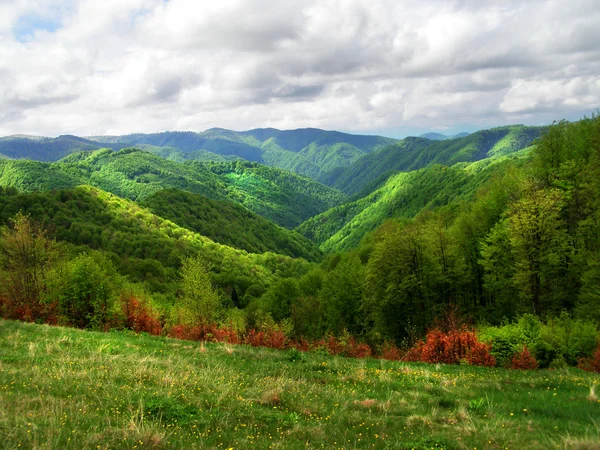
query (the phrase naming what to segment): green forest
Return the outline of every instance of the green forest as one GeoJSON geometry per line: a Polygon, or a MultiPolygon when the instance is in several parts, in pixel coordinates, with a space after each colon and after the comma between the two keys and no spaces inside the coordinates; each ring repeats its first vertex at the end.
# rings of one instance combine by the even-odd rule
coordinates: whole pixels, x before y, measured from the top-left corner
{"type": "MultiPolygon", "coordinates": [[[[54,163],[0,159],[0,244],[1,310],[3,317],[97,329],[128,328],[190,338],[228,332],[258,341],[268,334],[271,346],[276,336],[301,347],[336,341],[350,354],[368,348],[368,354],[422,351],[435,329],[442,333],[475,330],[483,352],[477,361],[475,340],[460,360],[509,366],[514,355],[530,355],[539,367],[594,364],[600,318],[600,118],[595,116],[576,122],[559,121],[548,127],[503,127],[442,141],[413,138],[372,149],[361,157],[344,142],[322,149],[304,136],[281,135],[268,130],[245,136],[247,142],[268,140],[321,166],[333,160],[328,185],[286,170],[249,161],[170,160],[136,148],[77,151],[54,163]],[[345,162],[333,154],[331,148],[347,154],[345,162]]],[[[147,145],[174,146],[174,140],[157,138],[147,145]]]]}

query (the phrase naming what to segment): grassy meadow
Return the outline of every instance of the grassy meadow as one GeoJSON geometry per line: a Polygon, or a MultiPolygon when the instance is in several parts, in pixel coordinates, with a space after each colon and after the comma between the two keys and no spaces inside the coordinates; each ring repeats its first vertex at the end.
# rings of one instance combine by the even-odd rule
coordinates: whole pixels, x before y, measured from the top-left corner
{"type": "Polygon", "coordinates": [[[587,449],[600,448],[600,376],[572,368],[552,371],[514,371],[465,366],[430,365],[370,359],[349,359],[316,352],[306,354],[223,344],[205,344],[124,332],[102,333],[0,320],[0,435],[2,448],[83,449],[134,448],[286,448],[476,449],[485,448],[533,449],[562,448],[587,449]]]}

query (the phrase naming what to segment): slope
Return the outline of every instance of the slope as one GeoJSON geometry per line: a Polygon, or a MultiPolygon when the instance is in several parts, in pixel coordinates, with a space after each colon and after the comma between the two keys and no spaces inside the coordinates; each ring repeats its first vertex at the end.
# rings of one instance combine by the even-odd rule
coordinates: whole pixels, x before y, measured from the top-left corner
{"type": "Polygon", "coordinates": [[[342,202],[346,198],[340,192],[304,177],[279,169],[246,162],[215,163],[211,162],[205,163],[194,161],[178,163],[135,149],[124,149],[118,152],[106,149],[96,151],[74,153],[60,161],[52,164],[28,161],[0,160],[0,185],[11,186],[27,191],[72,187],[82,184],[89,184],[128,199],[139,201],[165,188],[176,188],[203,195],[216,200],[231,200],[244,206],[254,212],[285,227],[293,228],[305,220],[342,202]]]}
{"type": "MultiPolygon", "coordinates": [[[[372,185],[370,189],[378,187],[372,184],[375,180],[384,181],[394,171],[411,171],[435,164],[451,165],[460,162],[474,162],[490,157],[495,157],[509,154],[528,147],[547,128],[516,125],[479,131],[462,138],[438,141],[421,138],[411,137],[405,139],[381,150],[362,157],[349,167],[345,169],[339,168],[319,178],[323,183],[336,188],[350,195],[356,194],[364,190],[366,186],[372,185]]],[[[363,197],[369,192],[362,192],[363,197]]]]}
{"type": "Polygon", "coordinates": [[[358,245],[365,234],[373,230],[390,218],[410,218],[424,211],[429,210],[461,200],[467,200],[488,180],[497,173],[502,173],[507,167],[527,157],[529,151],[525,150],[516,154],[500,158],[491,158],[469,164],[461,162],[450,167],[438,164],[411,172],[397,172],[390,175],[383,185],[366,196],[331,209],[308,220],[298,227],[297,231],[318,244],[324,252],[336,252],[348,250],[358,245]]]}
{"type": "Polygon", "coordinates": [[[143,200],[141,204],[156,215],[169,220],[185,228],[196,232],[217,242],[254,253],[263,253],[269,251],[294,257],[302,257],[308,260],[315,260],[321,258],[321,253],[315,244],[296,232],[280,227],[269,221],[237,204],[216,200],[212,200],[206,197],[176,189],[164,189],[143,200]]]}
{"type": "Polygon", "coordinates": [[[126,144],[115,143],[107,145],[96,142],[75,136],[67,135],[60,136],[56,138],[35,137],[19,135],[0,138],[0,155],[14,159],[28,159],[40,161],[55,161],[62,158],[67,155],[76,151],[87,150],[94,150],[107,147],[118,150],[127,146],[126,144]]]}
{"type": "Polygon", "coordinates": [[[199,255],[211,266],[215,283],[222,287],[236,285],[240,287],[240,295],[251,284],[269,285],[277,276],[289,274],[308,266],[306,261],[272,253],[254,254],[217,243],[206,237],[177,225],[154,214],[134,202],[123,199],[94,187],[80,186],[76,188],[46,192],[20,193],[0,188],[0,225],[4,225],[20,211],[43,225],[57,241],[67,243],[82,250],[88,249],[101,250],[113,255],[121,273],[129,276],[132,281],[149,283],[150,292],[165,292],[173,281],[178,279],[181,260],[187,256],[199,255]]]}

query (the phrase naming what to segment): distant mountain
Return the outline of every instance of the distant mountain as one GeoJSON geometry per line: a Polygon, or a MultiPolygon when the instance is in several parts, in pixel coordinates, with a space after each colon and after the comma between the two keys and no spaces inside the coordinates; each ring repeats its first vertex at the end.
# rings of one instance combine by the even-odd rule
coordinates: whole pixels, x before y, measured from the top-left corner
{"type": "Polygon", "coordinates": [[[239,132],[218,128],[213,128],[203,132],[167,132],[148,134],[133,134],[122,136],[94,136],[86,138],[65,135],[54,138],[35,137],[20,135],[0,138],[0,158],[27,159],[54,162],[76,151],[109,148],[116,150],[129,147],[142,148],[157,155],[181,162],[186,160],[221,161],[244,159],[293,171],[316,179],[326,172],[339,167],[346,167],[362,156],[395,142],[397,140],[378,136],[357,135],[311,128],[292,130],[279,130],[271,128],[257,129],[239,132]]]}
{"type": "Polygon", "coordinates": [[[292,130],[279,130],[271,128],[257,129],[239,132],[218,128],[213,128],[200,133],[190,132],[168,132],[149,134],[134,134],[122,136],[96,136],[91,139],[108,144],[127,143],[130,147],[142,144],[157,147],[171,147],[182,151],[186,159],[196,159],[197,151],[205,151],[228,157],[236,157],[293,171],[300,174],[316,178],[323,173],[334,168],[347,166],[363,155],[388,145],[397,140],[378,136],[363,136],[311,128],[292,130]]]}
{"type": "Polygon", "coordinates": [[[465,132],[461,132],[454,135],[449,136],[439,133],[434,132],[430,132],[420,135],[419,137],[431,140],[443,140],[454,139],[468,136],[470,133],[465,132]]]}
{"type": "Polygon", "coordinates": [[[431,140],[444,140],[449,139],[449,137],[443,134],[434,132],[430,132],[420,135],[419,137],[431,140]]]}
{"type": "Polygon", "coordinates": [[[221,163],[193,161],[178,163],[137,149],[124,149],[118,152],[106,149],[94,151],[74,153],[55,163],[46,163],[24,160],[0,160],[0,185],[16,187],[23,191],[46,190],[72,187],[83,184],[89,184],[128,199],[140,201],[165,188],[176,188],[218,200],[228,200],[243,205],[248,209],[282,226],[293,228],[305,220],[344,201],[347,197],[338,191],[305,177],[276,168],[243,161],[221,163]]]}
{"type": "Polygon", "coordinates": [[[37,137],[20,135],[11,136],[0,138],[0,156],[12,159],[28,159],[40,161],[56,161],[76,151],[87,150],[95,150],[107,147],[116,150],[118,150],[128,146],[120,143],[103,144],[75,136],[65,135],[54,138],[37,137]]]}
{"type": "Polygon", "coordinates": [[[393,171],[412,171],[435,164],[452,165],[459,162],[474,162],[490,157],[495,157],[509,154],[530,146],[546,127],[528,127],[521,125],[515,125],[479,131],[462,138],[438,141],[417,137],[409,137],[382,149],[364,156],[348,167],[336,169],[320,177],[320,181],[350,195],[364,196],[382,184],[393,171]]]}

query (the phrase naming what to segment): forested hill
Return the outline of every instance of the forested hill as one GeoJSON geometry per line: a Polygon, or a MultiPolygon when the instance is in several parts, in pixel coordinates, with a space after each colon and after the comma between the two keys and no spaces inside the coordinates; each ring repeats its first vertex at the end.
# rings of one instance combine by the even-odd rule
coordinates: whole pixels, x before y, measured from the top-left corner
{"type": "Polygon", "coordinates": [[[474,163],[459,163],[449,167],[440,164],[436,164],[416,171],[391,173],[381,186],[365,196],[333,208],[304,222],[296,229],[301,233],[318,244],[324,252],[335,252],[348,251],[358,246],[366,234],[374,230],[389,219],[412,218],[427,211],[432,211],[440,207],[455,206],[460,203],[471,201],[478,190],[484,187],[489,180],[500,175],[509,168],[517,166],[526,156],[528,152],[524,151],[506,157],[485,159],[474,163]]]}
{"type": "Polygon", "coordinates": [[[27,159],[41,161],[56,161],[76,151],[87,150],[94,150],[102,148],[111,148],[117,150],[127,147],[126,144],[117,143],[103,144],[79,137],[69,135],[65,135],[54,138],[37,137],[22,135],[16,135],[0,138],[0,157],[4,156],[11,159],[27,159]]]}
{"type": "Polygon", "coordinates": [[[209,238],[216,242],[253,253],[263,253],[268,251],[294,257],[302,257],[308,260],[316,260],[321,258],[322,254],[314,243],[298,233],[281,227],[269,221],[241,206],[228,201],[213,200],[201,195],[194,194],[177,189],[164,189],[143,200],[141,204],[156,215],[169,220],[184,228],[191,230],[209,238]]]}
{"type": "MultiPolygon", "coordinates": [[[[236,287],[241,298],[251,284],[259,285],[263,289],[280,276],[290,276],[306,270],[308,264],[305,260],[268,252],[260,254],[254,254],[214,242],[210,239],[158,216],[138,204],[90,186],[80,186],[75,188],[45,192],[21,193],[12,188],[0,188],[0,227],[8,224],[20,211],[47,229],[51,237],[70,246],[71,253],[93,250],[103,251],[98,257],[111,259],[120,273],[129,277],[129,281],[143,283],[148,292],[173,295],[178,286],[180,262],[187,257],[199,255],[211,268],[213,281],[219,287],[236,287]]],[[[290,252],[301,251],[290,243],[290,252]]],[[[307,254],[294,255],[311,257],[310,249],[307,254]]]]}
{"type": "Polygon", "coordinates": [[[459,162],[472,162],[488,158],[506,155],[531,146],[533,142],[547,128],[541,127],[528,127],[520,125],[515,125],[479,131],[462,138],[447,140],[432,140],[419,137],[410,137],[372,153],[364,156],[346,168],[338,168],[319,178],[321,182],[338,189],[350,195],[359,193],[366,187],[378,180],[382,182],[394,171],[411,171],[435,164],[443,164],[449,166],[459,162]]]}
{"type": "Polygon", "coordinates": [[[92,185],[125,198],[139,201],[165,188],[176,188],[218,200],[229,200],[240,204],[252,211],[282,226],[293,228],[305,220],[344,201],[346,197],[338,191],[306,178],[284,170],[248,162],[214,163],[204,163],[196,161],[177,163],[136,149],[124,149],[118,152],[105,149],[96,151],[75,153],[58,162],[52,164],[22,160],[0,160],[0,185],[18,188],[22,191],[45,190],[72,187],[82,184],[92,185]]]}
{"type": "Polygon", "coordinates": [[[91,150],[108,147],[116,150],[128,147],[140,147],[150,152],[179,161],[188,160],[207,160],[242,159],[290,170],[300,174],[316,178],[333,169],[347,166],[362,156],[392,143],[397,140],[378,136],[363,136],[311,128],[294,130],[258,129],[240,132],[216,128],[201,132],[168,132],[149,134],[132,134],[124,136],[98,136],[87,138],[81,138],[74,136],[62,136],[55,138],[44,138],[25,136],[13,136],[0,139],[0,156],[16,159],[30,159],[42,161],[56,161],[73,152],[81,150],[91,150]]]}

